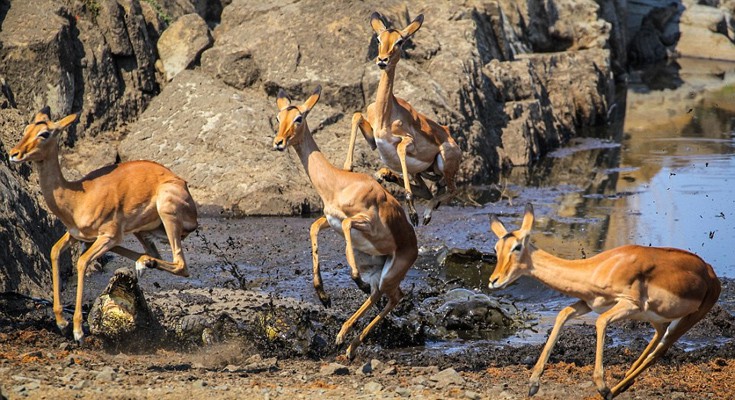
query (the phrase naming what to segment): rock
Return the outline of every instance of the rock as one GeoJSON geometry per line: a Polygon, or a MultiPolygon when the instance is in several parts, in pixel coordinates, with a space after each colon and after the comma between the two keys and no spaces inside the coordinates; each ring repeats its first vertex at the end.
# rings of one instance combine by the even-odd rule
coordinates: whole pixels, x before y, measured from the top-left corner
{"type": "Polygon", "coordinates": [[[479,393],[472,391],[468,390],[464,392],[464,397],[471,400],[479,400],[481,399],[481,395],[479,393]]]}
{"type": "Polygon", "coordinates": [[[395,393],[400,396],[403,397],[410,397],[411,395],[411,391],[409,388],[405,388],[405,387],[400,386],[395,389],[395,393]]]}
{"type": "Polygon", "coordinates": [[[442,389],[450,385],[463,385],[465,382],[464,378],[455,370],[452,368],[447,368],[432,376],[430,378],[431,381],[435,382],[435,387],[438,389],[442,389]]]}
{"type": "Polygon", "coordinates": [[[213,77],[217,79],[221,79],[224,83],[238,89],[243,89],[253,85],[260,78],[260,69],[249,51],[243,50],[234,50],[223,47],[215,47],[205,51],[201,57],[201,65],[203,70],[207,72],[213,77]]]}
{"type": "Polygon", "coordinates": [[[379,392],[383,390],[383,385],[379,383],[374,381],[370,381],[363,386],[363,390],[366,392],[374,394],[379,392]]]}
{"type": "Polygon", "coordinates": [[[717,60],[735,61],[735,45],[733,41],[734,37],[730,34],[727,21],[731,20],[733,11],[695,4],[687,6],[682,13],[680,24],[681,35],[676,45],[676,51],[678,55],[717,60]],[[707,43],[706,47],[701,45],[707,43]]]}
{"type": "Polygon", "coordinates": [[[91,333],[102,338],[109,344],[113,344],[117,346],[128,345],[140,348],[140,346],[153,346],[160,338],[161,331],[149,309],[142,291],[139,287],[136,274],[130,267],[116,270],[108,285],[94,302],[90,311],[88,318],[91,333]]]}
{"type": "Polygon", "coordinates": [[[348,367],[338,363],[331,363],[324,365],[320,368],[320,375],[324,376],[343,375],[348,375],[349,371],[348,367]]]}
{"type": "Polygon", "coordinates": [[[213,40],[206,23],[198,14],[188,14],[179,18],[162,33],[157,45],[158,51],[162,61],[167,80],[170,81],[175,76],[183,70],[188,68],[191,64],[197,61],[200,55],[204,50],[212,45],[213,40]]]}
{"type": "Polygon", "coordinates": [[[244,371],[254,373],[259,372],[276,370],[278,369],[277,362],[277,358],[273,357],[264,359],[258,354],[252,356],[245,361],[243,369],[244,371]]]}
{"type": "Polygon", "coordinates": [[[74,390],[79,390],[89,387],[89,383],[87,380],[83,379],[81,380],[80,380],[75,384],[70,387],[74,390]]]}
{"type": "Polygon", "coordinates": [[[96,379],[99,381],[107,382],[111,382],[115,381],[117,377],[117,373],[113,368],[109,366],[105,366],[104,368],[97,373],[97,375],[96,379]]]}
{"type": "Polygon", "coordinates": [[[397,373],[397,369],[395,366],[391,366],[381,371],[381,374],[384,375],[396,375],[397,373]]]}
{"type": "Polygon", "coordinates": [[[193,390],[194,389],[202,389],[208,386],[207,382],[203,380],[197,380],[192,383],[193,390]]]}

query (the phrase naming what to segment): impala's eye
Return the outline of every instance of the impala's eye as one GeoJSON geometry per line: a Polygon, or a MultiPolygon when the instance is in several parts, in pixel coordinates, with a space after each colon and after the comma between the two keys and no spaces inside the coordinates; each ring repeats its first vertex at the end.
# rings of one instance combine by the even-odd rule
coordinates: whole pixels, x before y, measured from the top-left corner
{"type": "Polygon", "coordinates": [[[294,121],[295,124],[299,124],[301,123],[303,118],[302,119],[302,115],[299,115],[295,117],[293,121],[294,121]]]}
{"type": "Polygon", "coordinates": [[[41,138],[44,140],[48,139],[50,136],[50,132],[48,131],[44,131],[37,134],[38,139],[39,138],[41,138]]]}
{"type": "Polygon", "coordinates": [[[521,251],[522,247],[522,245],[523,244],[519,243],[517,244],[513,247],[512,252],[517,252],[521,251]]]}
{"type": "Polygon", "coordinates": [[[404,40],[403,39],[399,39],[395,42],[394,47],[400,47],[404,42],[404,40]]]}

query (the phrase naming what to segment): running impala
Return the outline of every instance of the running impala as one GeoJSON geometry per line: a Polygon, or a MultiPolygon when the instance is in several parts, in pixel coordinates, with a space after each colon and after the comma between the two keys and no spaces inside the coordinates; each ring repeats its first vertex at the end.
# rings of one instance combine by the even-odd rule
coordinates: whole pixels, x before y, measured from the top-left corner
{"type": "Polygon", "coordinates": [[[421,26],[423,22],[423,15],[419,15],[405,28],[401,30],[387,28],[380,14],[376,12],[371,16],[371,26],[376,34],[378,42],[378,53],[376,64],[382,71],[376,96],[376,101],[368,106],[366,114],[358,112],[353,115],[351,133],[347,157],[344,166],[344,170],[352,170],[353,158],[357,129],[359,128],[372,150],[377,149],[381,159],[390,169],[383,168],[377,174],[382,180],[397,183],[402,179],[391,171],[401,171],[410,218],[414,225],[418,225],[418,216],[415,209],[413,199],[414,194],[431,200],[424,214],[424,226],[430,222],[432,211],[442,203],[451,200],[456,194],[456,185],[455,176],[461,163],[461,151],[446,126],[440,125],[414,109],[408,102],[393,95],[396,67],[401,56],[402,47],[421,26]],[[437,194],[433,195],[422,178],[438,181],[437,194]],[[417,185],[411,185],[409,175],[414,179],[417,185]],[[447,191],[442,193],[445,184],[447,191]]]}
{"type": "Polygon", "coordinates": [[[636,377],[663,355],[672,345],[710,310],[718,299],[722,287],[711,266],[695,254],[679,249],[628,245],[608,250],[588,259],[574,260],[561,259],[533,246],[530,242],[530,231],[535,218],[530,203],[526,208],[521,228],[510,233],[495,216],[491,217],[491,229],[499,239],[496,245],[497,264],[489,280],[490,289],[503,288],[521,276],[528,275],[554,289],[579,300],[559,313],[543,351],[531,373],[529,397],[538,391],[540,378],[563,325],[570,319],[593,311],[600,314],[596,321],[597,343],[593,379],[599,393],[604,399],[611,399],[624,391],[633,384],[636,377]],[[653,338],[619,383],[610,390],[605,383],[602,362],[606,327],[610,323],[625,319],[630,319],[651,322],[655,331],[653,338]]]}
{"type": "Polygon", "coordinates": [[[68,229],[51,249],[51,259],[53,290],[53,310],[58,328],[63,331],[69,324],[62,315],[58,260],[60,253],[77,241],[92,243],[77,261],[77,282],[76,305],[73,317],[73,332],[75,340],[81,341],[83,337],[82,321],[83,280],[87,266],[109,250],[135,261],[138,275],[148,268],[164,270],[183,277],[189,276],[180,241],[197,228],[197,212],[195,203],[189,192],[186,182],[161,165],[150,161],[130,161],[97,169],[78,181],[67,181],[62,174],[59,162],[58,138],[61,132],[77,119],[76,113],[54,122],[49,117],[50,111],[48,106],[36,114],[34,121],[25,128],[21,142],[9,151],[11,162],[34,162],[38,169],[41,190],[48,207],[68,229]],[[150,234],[167,238],[173,254],[173,262],[163,261],[151,239],[150,234]],[[145,255],[120,246],[124,236],[133,233],[145,250],[145,255]]]}
{"type": "Polygon", "coordinates": [[[374,326],[396,306],[404,295],[399,286],[416,259],[418,252],[416,235],[399,202],[376,181],[368,175],[341,170],[333,166],[322,153],[314,140],[307,124],[307,116],[320,97],[321,87],[317,87],[316,91],[302,105],[294,105],[283,90],[279,91],[277,101],[279,127],[273,143],[274,150],[283,151],[290,146],[295,149],[312,184],[324,203],[324,215],[311,224],[310,235],[312,245],[313,283],[319,298],[326,307],[332,304],[323,288],[319,265],[317,236],[320,231],[330,227],[344,237],[346,244],[346,257],[351,270],[351,276],[358,286],[369,293],[369,297],[355,313],[342,326],[336,338],[337,345],[341,344],[358,319],[385,294],[388,300],[387,304],[351,343],[345,352],[348,358],[353,358],[355,349],[359,346],[374,326]],[[363,262],[367,259],[372,259],[370,263],[363,262]],[[360,261],[358,265],[355,252],[360,261]]]}

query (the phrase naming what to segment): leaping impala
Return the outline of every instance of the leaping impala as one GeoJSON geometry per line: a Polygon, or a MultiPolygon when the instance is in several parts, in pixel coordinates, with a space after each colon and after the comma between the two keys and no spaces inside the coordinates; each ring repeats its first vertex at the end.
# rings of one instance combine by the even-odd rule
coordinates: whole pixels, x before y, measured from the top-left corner
{"type": "Polygon", "coordinates": [[[277,101],[279,126],[273,145],[275,150],[283,151],[290,145],[295,149],[311,182],[324,203],[324,215],[311,224],[310,235],[312,247],[313,283],[321,302],[328,307],[332,303],[323,288],[319,265],[317,236],[320,231],[330,227],[342,235],[346,243],[346,256],[353,280],[364,290],[368,290],[370,295],[362,305],[343,325],[335,340],[339,346],[358,319],[385,294],[389,300],[380,312],[349,345],[346,354],[351,360],[356,348],[361,344],[372,328],[396,306],[404,295],[399,286],[418,255],[416,235],[399,202],[384,189],[381,185],[368,175],[341,170],[333,166],[320,151],[311,134],[306,121],[307,115],[319,99],[321,87],[317,87],[316,91],[301,105],[293,105],[283,89],[279,91],[277,101]],[[355,256],[355,249],[360,256],[371,256],[378,259],[377,263],[358,265],[355,256]]]}
{"type": "Polygon", "coordinates": [[[648,247],[629,245],[608,250],[588,259],[576,260],[561,259],[533,246],[530,242],[530,232],[534,219],[533,209],[529,203],[526,207],[521,229],[509,233],[495,216],[491,217],[491,229],[499,239],[495,247],[498,261],[489,281],[489,289],[498,289],[506,286],[524,274],[531,276],[552,288],[580,300],[559,313],[543,351],[531,373],[529,397],[538,391],[540,378],[563,325],[570,319],[593,311],[600,314],[596,322],[597,342],[593,379],[601,396],[606,399],[611,399],[632,385],[636,377],[663,355],[673,344],[711,309],[718,299],[721,285],[711,266],[696,255],[680,249],[648,247]],[[619,383],[610,390],[605,383],[602,360],[606,327],[609,323],[624,319],[631,319],[650,322],[656,330],[653,338],[619,383]]]}
{"type": "Polygon", "coordinates": [[[393,89],[396,67],[400,59],[402,46],[422,25],[424,15],[418,15],[404,30],[388,29],[383,22],[381,15],[376,12],[371,15],[371,26],[377,35],[378,47],[377,65],[382,71],[375,102],[368,105],[366,114],[358,112],[353,115],[351,133],[348,152],[344,166],[344,170],[352,170],[353,158],[357,130],[358,127],[373,150],[377,149],[381,159],[390,169],[382,168],[377,175],[384,180],[397,183],[402,179],[390,170],[401,171],[410,218],[414,225],[418,225],[418,219],[413,200],[413,194],[431,200],[424,214],[424,224],[428,224],[431,219],[431,213],[440,203],[450,201],[456,194],[456,176],[461,160],[461,151],[446,126],[440,125],[414,109],[408,102],[393,95],[393,89]],[[433,197],[423,178],[439,181],[437,193],[433,197]],[[447,191],[443,193],[441,178],[446,186],[447,191]],[[415,180],[415,186],[410,183],[409,174],[415,180]]]}
{"type": "Polygon", "coordinates": [[[197,210],[185,181],[160,164],[148,161],[130,161],[97,169],[78,181],[68,181],[63,177],[58,158],[58,138],[60,133],[77,119],[77,115],[73,114],[55,122],[49,119],[50,109],[46,107],[36,114],[34,121],[26,127],[20,143],[10,150],[10,160],[14,162],[32,161],[37,164],[41,190],[48,207],[66,225],[67,231],[52,247],[51,256],[53,291],[53,309],[58,327],[62,330],[69,324],[62,316],[58,260],[60,253],[77,241],[92,243],[77,261],[77,282],[76,305],[73,318],[73,332],[75,340],[82,341],[82,313],[83,280],[87,266],[109,250],[136,261],[136,269],[140,275],[147,267],[164,270],[180,276],[189,276],[180,241],[197,228],[197,210]],[[173,262],[163,261],[148,234],[167,237],[173,253],[173,262]],[[133,233],[145,248],[145,255],[119,246],[127,233],[133,233]]]}

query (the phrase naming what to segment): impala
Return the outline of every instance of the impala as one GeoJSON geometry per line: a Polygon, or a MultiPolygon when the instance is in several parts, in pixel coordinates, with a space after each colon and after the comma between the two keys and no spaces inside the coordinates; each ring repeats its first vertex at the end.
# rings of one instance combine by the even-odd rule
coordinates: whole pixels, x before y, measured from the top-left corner
{"type": "Polygon", "coordinates": [[[648,247],[629,245],[608,250],[588,259],[574,260],[561,259],[533,246],[530,242],[530,232],[534,219],[533,208],[529,203],[526,207],[521,229],[509,233],[495,216],[491,217],[491,229],[499,239],[496,245],[497,265],[489,280],[490,289],[503,288],[521,276],[528,275],[554,289],[580,300],[559,313],[543,351],[531,373],[529,397],[538,391],[540,378],[563,325],[570,319],[593,311],[600,314],[596,321],[597,341],[593,379],[599,393],[606,399],[611,399],[632,385],[636,377],[663,355],[673,344],[711,309],[718,299],[721,285],[711,266],[696,255],[680,249],[648,247]],[[631,319],[650,322],[656,330],[651,341],[618,384],[610,390],[605,384],[602,360],[606,327],[609,323],[625,319],[631,319]]]}
{"type": "Polygon", "coordinates": [[[347,157],[344,166],[344,170],[352,170],[353,158],[357,129],[359,128],[372,150],[377,149],[381,159],[390,169],[384,168],[377,173],[382,180],[398,183],[401,178],[390,170],[401,171],[410,218],[414,225],[418,225],[418,219],[413,200],[413,194],[431,200],[424,214],[423,224],[428,224],[431,219],[431,213],[440,203],[449,201],[456,195],[456,184],[455,177],[461,161],[461,151],[449,132],[448,128],[437,123],[416,111],[408,102],[393,95],[393,88],[397,63],[400,59],[402,47],[421,26],[423,21],[423,15],[418,15],[404,30],[388,29],[383,22],[381,15],[375,11],[371,18],[371,26],[377,35],[378,47],[377,65],[382,71],[376,96],[376,101],[368,106],[366,114],[358,112],[353,115],[351,133],[347,157]],[[438,181],[436,195],[432,195],[423,178],[438,181]],[[410,184],[409,175],[413,177],[415,185],[410,184]]]}
{"type": "Polygon", "coordinates": [[[49,118],[50,110],[46,107],[35,115],[34,121],[25,128],[21,141],[9,153],[11,162],[34,161],[38,169],[41,191],[49,208],[64,224],[68,231],[52,246],[51,257],[53,292],[53,310],[58,328],[63,331],[69,323],[62,316],[58,260],[60,253],[77,241],[92,243],[77,261],[77,281],[76,304],[73,319],[73,333],[76,341],[83,339],[82,315],[83,280],[87,266],[107,251],[111,251],[136,261],[136,270],[140,274],[147,268],[155,268],[185,277],[189,275],[180,241],[197,228],[197,210],[185,181],[161,165],[148,161],[130,161],[97,169],[78,181],[67,181],[62,174],[59,162],[58,138],[60,133],[77,119],[77,115],[73,114],[54,122],[49,118]],[[150,234],[167,237],[173,254],[173,262],[163,261],[150,238],[150,234]],[[132,232],[144,247],[145,255],[120,246],[124,236],[132,232]]]}
{"type": "Polygon", "coordinates": [[[322,303],[329,308],[331,302],[323,287],[319,266],[317,237],[319,232],[330,227],[344,237],[346,244],[346,257],[351,270],[351,276],[360,288],[369,292],[369,297],[362,305],[342,326],[336,338],[337,345],[341,344],[356,322],[373,304],[377,304],[384,293],[389,301],[379,313],[350,344],[346,354],[349,359],[353,358],[355,349],[360,345],[372,328],[396,306],[404,295],[399,286],[418,255],[416,235],[399,202],[376,181],[368,175],[346,171],[334,167],[320,151],[311,134],[306,119],[309,112],[318,101],[322,89],[318,86],[316,90],[302,105],[294,106],[283,90],[279,91],[277,101],[278,113],[276,118],[279,125],[273,144],[274,150],[283,151],[290,145],[295,149],[311,182],[324,203],[324,215],[311,224],[310,237],[312,246],[313,284],[322,303]],[[355,252],[363,262],[366,257],[372,257],[372,263],[357,263],[355,252]]]}

